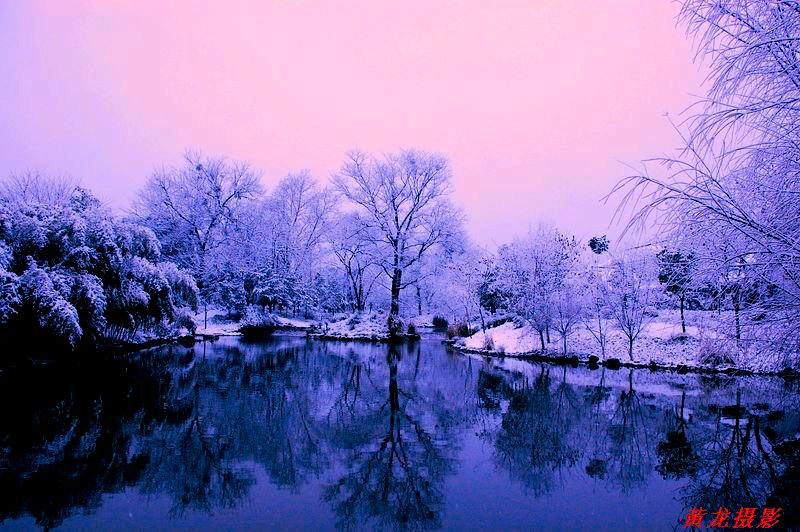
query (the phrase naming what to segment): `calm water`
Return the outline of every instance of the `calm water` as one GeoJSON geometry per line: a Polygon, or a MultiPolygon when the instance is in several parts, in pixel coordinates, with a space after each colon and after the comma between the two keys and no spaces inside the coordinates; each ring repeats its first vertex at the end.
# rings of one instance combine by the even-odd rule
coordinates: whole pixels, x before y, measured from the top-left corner
{"type": "Polygon", "coordinates": [[[782,506],[794,520],[800,501],[800,391],[797,384],[774,378],[707,377],[623,370],[593,370],[468,357],[450,352],[435,340],[396,348],[378,345],[313,342],[295,336],[254,343],[231,337],[187,347],[172,346],[114,360],[12,367],[0,371],[0,529],[60,528],[65,529],[371,529],[380,528],[636,530],[681,530],[688,507],[782,506]]]}

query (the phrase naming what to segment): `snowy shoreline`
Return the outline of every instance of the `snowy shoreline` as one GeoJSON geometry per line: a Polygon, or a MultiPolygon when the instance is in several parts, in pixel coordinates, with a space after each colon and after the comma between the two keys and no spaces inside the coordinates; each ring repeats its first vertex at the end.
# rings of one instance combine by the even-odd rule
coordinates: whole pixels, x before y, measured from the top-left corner
{"type": "Polygon", "coordinates": [[[667,371],[682,374],[692,373],[697,374],[715,374],[796,377],[800,374],[789,370],[776,371],[754,370],[732,366],[719,367],[696,365],[671,365],[662,363],[627,361],[618,358],[610,357],[592,364],[590,360],[591,355],[573,353],[566,356],[555,354],[545,354],[535,351],[520,353],[502,353],[495,351],[466,347],[458,344],[452,340],[446,340],[445,343],[454,350],[467,355],[478,355],[500,359],[511,359],[535,362],[544,362],[559,365],[583,365],[598,368],[603,367],[607,369],[616,370],[622,368],[647,369],[653,371],[667,371]]]}

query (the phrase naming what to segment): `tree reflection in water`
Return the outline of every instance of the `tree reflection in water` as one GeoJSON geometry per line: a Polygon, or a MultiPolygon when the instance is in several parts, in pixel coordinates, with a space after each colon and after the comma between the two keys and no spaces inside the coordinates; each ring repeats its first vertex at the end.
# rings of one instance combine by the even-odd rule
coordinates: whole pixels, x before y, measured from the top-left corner
{"type": "Polygon", "coordinates": [[[572,468],[580,457],[579,444],[576,438],[577,434],[573,429],[580,422],[581,412],[577,397],[572,387],[563,380],[555,387],[551,386],[550,368],[542,366],[538,375],[530,385],[527,378],[510,392],[510,402],[495,439],[497,463],[503,468],[508,470],[512,478],[517,479],[536,495],[548,492],[553,488],[556,476],[565,468],[572,468]]]}
{"type": "MultiPolygon", "coordinates": [[[[647,483],[654,473],[666,479],[683,480],[682,501],[686,507],[698,506],[715,509],[719,507],[762,506],[770,501],[788,511],[787,519],[797,519],[792,510],[798,508],[798,495],[787,486],[798,487],[800,443],[795,439],[800,422],[796,413],[789,419],[785,411],[745,415],[739,392],[736,403],[722,408],[708,403],[709,398],[701,397],[694,402],[694,417],[689,413],[685,389],[674,404],[663,404],[664,398],[650,393],[642,395],[636,390],[632,369],[624,381],[618,379],[615,389],[607,385],[605,370],[601,370],[597,386],[572,385],[562,379],[555,385],[550,375],[556,369],[542,367],[531,384],[526,378],[517,378],[512,385],[501,384],[495,376],[482,373],[478,381],[479,404],[486,410],[498,410],[504,397],[509,403],[495,431],[483,431],[483,437],[495,444],[497,465],[507,471],[512,479],[521,482],[536,497],[554,491],[564,470],[581,468],[587,476],[602,482],[607,489],[628,493],[647,483]]],[[[794,405],[792,411],[797,412],[797,395],[783,396],[794,405]]]]}
{"type": "Polygon", "coordinates": [[[264,476],[278,489],[298,493],[314,485],[340,528],[436,528],[444,523],[447,479],[482,457],[462,447],[468,430],[484,442],[495,467],[534,498],[563,491],[567,482],[598,483],[611,492],[630,493],[659,477],[680,483],[679,494],[685,507],[762,506],[768,502],[787,510],[787,523],[796,522],[800,460],[798,392],[781,389],[776,380],[740,379],[707,387],[686,375],[672,394],[653,393],[638,380],[664,385],[670,375],[527,365],[524,373],[507,372],[493,363],[449,353],[436,342],[398,346],[314,342],[300,337],[253,343],[231,338],[186,348],[176,346],[151,350],[134,356],[5,368],[0,373],[0,398],[4,405],[0,418],[0,522],[29,515],[48,528],[77,513],[91,513],[103,504],[103,494],[132,490],[168,501],[174,519],[188,513],[212,513],[221,508],[239,508],[264,476]]]}
{"type": "Polygon", "coordinates": [[[457,431],[464,419],[465,403],[448,401],[448,394],[434,380],[421,378],[419,364],[413,365],[411,379],[399,379],[402,355],[400,347],[392,345],[387,349],[386,364],[388,375],[380,368],[368,367],[362,395],[337,417],[334,429],[339,455],[347,465],[345,474],[325,488],[325,497],[339,517],[339,527],[349,529],[360,523],[374,521],[377,525],[393,528],[430,528],[438,526],[443,498],[442,487],[445,476],[452,471],[458,451],[457,431]]]}
{"type": "Polygon", "coordinates": [[[687,444],[698,450],[693,456],[698,462],[691,467],[690,482],[682,491],[685,501],[708,508],[751,506],[757,507],[764,504],[766,495],[771,494],[778,484],[778,471],[786,469],[779,464],[781,457],[775,455],[775,444],[792,445],[792,441],[781,442],[782,438],[768,417],[748,412],[741,402],[741,390],[737,390],[736,404],[722,407],[713,405],[700,415],[709,418],[702,431],[695,425],[690,427],[687,444]],[[769,430],[763,432],[764,423],[769,430]]]}

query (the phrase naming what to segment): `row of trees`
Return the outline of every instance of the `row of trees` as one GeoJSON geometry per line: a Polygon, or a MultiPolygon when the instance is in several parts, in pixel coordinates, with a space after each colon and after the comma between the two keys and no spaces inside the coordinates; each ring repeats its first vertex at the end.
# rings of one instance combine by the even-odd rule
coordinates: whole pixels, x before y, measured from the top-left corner
{"type": "Polygon", "coordinates": [[[199,302],[207,327],[209,306],[223,308],[229,317],[242,317],[248,309],[306,315],[365,310],[369,304],[388,308],[388,329],[391,334],[401,333],[400,294],[415,291],[418,311],[422,312],[423,282],[436,268],[433,254],[455,253],[463,247],[461,213],[449,202],[450,172],[447,160],[438,154],[409,150],[380,157],[352,151],[328,187],[320,184],[306,171],[286,176],[268,194],[261,185],[259,173],[247,164],[187,151],[181,165],[157,170],[148,179],[127,217],[113,217],[95,198],[72,182],[29,174],[11,177],[4,183],[1,261],[3,285],[0,325],[20,332],[15,323],[34,324],[24,330],[46,330],[73,348],[82,341],[94,344],[107,336],[131,338],[142,332],[179,324],[193,331],[190,315],[199,302]],[[52,287],[48,295],[29,293],[28,286],[52,287]],[[43,275],[58,276],[49,283],[29,278],[43,275]]]}
{"type": "Polygon", "coordinates": [[[375,304],[388,310],[388,332],[401,333],[401,301],[407,314],[427,312],[470,324],[477,317],[483,330],[498,312],[515,317],[537,332],[543,352],[553,332],[560,336],[565,354],[569,337],[580,324],[592,333],[604,355],[610,325],[625,333],[630,356],[656,305],[664,305],[664,291],[674,297],[686,333],[684,308],[729,308],[734,311],[736,340],[741,340],[741,313],[775,291],[773,284],[746,281],[742,266],[738,274],[715,278],[702,269],[698,251],[672,248],[615,256],[606,237],[594,237],[586,246],[552,228],[541,227],[490,254],[469,245],[463,231],[461,213],[449,202],[449,168],[444,157],[426,152],[406,151],[378,158],[359,152],[350,153],[329,187],[322,186],[307,172],[287,175],[269,195],[263,190],[258,173],[248,165],[188,152],[182,165],[154,172],[139,195],[130,216],[115,219],[88,192],[71,184],[28,175],[9,180],[3,192],[4,224],[2,322],[10,330],[33,332],[13,324],[23,323],[56,333],[62,342],[75,347],[81,338],[94,343],[106,338],[132,338],[137,332],[179,326],[193,329],[192,311],[198,302],[207,311],[209,305],[221,307],[231,316],[243,316],[248,308],[308,314],[360,311],[375,304]],[[53,287],[46,297],[24,287],[53,287]]]}
{"type": "Polygon", "coordinates": [[[151,228],[162,243],[165,254],[195,276],[204,308],[211,304],[221,305],[231,314],[242,314],[248,306],[255,305],[273,311],[296,313],[364,311],[376,287],[388,288],[383,295],[371,299],[382,302],[388,298],[390,333],[397,334],[401,330],[400,309],[401,290],[416,285],[419,294],[424,260],[433,252],[459,247],[462,232],[460,213],[448,200],[450,173],[446,159],[438,154],[409,150],[379,158],[360,152],[351,152],[330,186],[324,188],[307,172],[291,174],[280,181],[269,195],[259,185],[259,176],[249,165],[189,152],[182,165],[153,173],[134,205],[134,220],[151,228]]]}
{"type": "Polygon", "coordinates": [[[554,332],[561,341],[563,354],[568,352],[567,339],[580,327],[595,339],[600,353],[605,356],[610,330],[620,331],[626,340],[629,358],[634,359],[634,345],[661,310],[675,308],[683,335],[688,334],[686,310],[713,311],[714,335],[732,351],[783,339],[770,337],[776,320],[767,313],[774,312],[782,297],[776,283],[750,277],[754,274],[752,267],[741,266],[723,276],[703,262],[699,252],[691,248],[650,245],[637,249],[613,250],[607,237],[594,237],[585,245],[553,228],[542,226],[523,237],[500,247],[496,253],[472,250],[449,259],[431,289],[443,295],[448,302],[443,309],[451,319],[464,322],[472,331],[477,318],[482,329],[499,317],[508,316],[529,327],[539,338],[540,349],[545,352],[554,332]]]}
{"type": "Polygon", "coordinates": [[[633,359],[634,344],[658,308],[666,303],[664,288],[659,282],[657,258],[650,252],[630,253],[618,258],[608,251],[608,240],[601,246],[587,246],[551,227],[541,226],[527,235],[500,247],[496,254],[473,251],[446,265],[449,274],[439,278],[441,283],[450,284],[451,317],[466,321],[468,328],[472,329],[471,317],[477,316],[484,332],[490,317],[507,316],[528,327],[538,335],[541,351],[546,351],[552,334],[561,339],[563,354],[568,352],[568,339],[580,325],[593,335],[604,356],[610,327],[614,326],[624,334],[628,341],[628,354],[633,359]]]}

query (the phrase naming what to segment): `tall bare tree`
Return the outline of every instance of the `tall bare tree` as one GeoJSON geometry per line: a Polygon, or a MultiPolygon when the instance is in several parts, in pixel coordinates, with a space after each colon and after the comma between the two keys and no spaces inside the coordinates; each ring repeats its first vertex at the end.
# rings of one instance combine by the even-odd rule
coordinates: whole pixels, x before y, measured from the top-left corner
{"type": "Polygon", "coordinates": [[[379,158],[358,151],[349,153],[344,164],[334,179],[334,183],[341,194],[361,211],[372,242],[378,251],[379,264],[391,282],[390,310],[387,322],[390,336],[397,336],[400,331],[400,292],[405,287],[403,275],[405,270],[413,265],[434,248],[445,243],[460,231],[462,214],[449,202],[450,182],[450,170],[447,160],[439,154],[416,150],[406,150],[379,158]]]}
{"type": "Polygon", "coordinates": [[[308,171],[302,171],[298,173],[292,173],[283,178],[272,193],[268,202],[285,238],[284,244],[291,261],[291,265],[298,277],[305,277],[307,281],[312,271],[311,266],[318,257],[318,251],[325,239],[336,203],[336,197],[330,189],[320,186],[308,171]]]}
{"type": "Polygon", "coordinates": [[[246,163],[230,162],[223,158],[208,157],[198,152],[187,151],[182,165],[158,170],[151,175],[134,205],[135,217],[142,223],[152,228],[162,244],[164,253],[195,276],[204,304],[207,325],[207,305],[210,295],[211,283],[218,257],[217,253],[238,226],[244,205],[260,193],[259,175],[246,163]]]}
{"type": "Polygon", "coordinates": [[[613,320],[628,341],[628,352],[630,360],[634,360],[634,344],[649,323],[652,319],[657,283],[655,268],[650,257],[642,254],[631,254],[626,258],[617,260],[613,265],[608,284],[607,293],[607,303],[613,320]]]}

